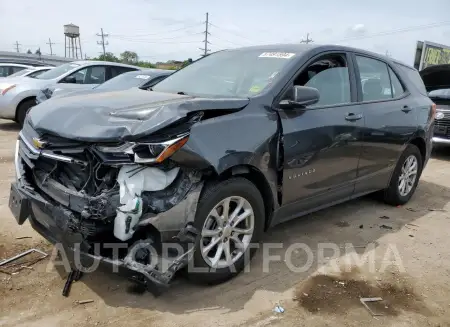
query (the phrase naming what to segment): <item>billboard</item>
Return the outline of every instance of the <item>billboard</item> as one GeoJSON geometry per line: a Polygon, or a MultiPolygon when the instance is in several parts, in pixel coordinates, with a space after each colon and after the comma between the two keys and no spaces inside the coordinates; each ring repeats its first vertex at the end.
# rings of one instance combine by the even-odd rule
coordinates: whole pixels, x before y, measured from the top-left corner
{"type": "Polygon", "coordinates": [[[450,47],[443,45],[427,41],[417,41],[416,52],[414,63],[414,67],[420,71],[428,67],[436,65],[450,64],[450,47]]]}

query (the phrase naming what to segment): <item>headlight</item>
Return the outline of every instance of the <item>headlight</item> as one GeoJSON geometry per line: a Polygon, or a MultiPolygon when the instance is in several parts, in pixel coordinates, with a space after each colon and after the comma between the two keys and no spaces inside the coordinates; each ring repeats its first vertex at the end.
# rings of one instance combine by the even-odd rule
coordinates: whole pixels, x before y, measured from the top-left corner
{"type": "Polygon", "coordinates": [[[189,138],[189,134],[184,134],[174,139],[159,143],[128,143],[115,147],[97,146],[98,150],[105,153],[123,153],[133,155],[135,163],[160,163],[168,158],[185,145],[189,138]]]}
{"type": "Polygon", "coordinates": [[[16,87],[16,85],[14,84],[12,85],[10,85],[5,88],[4,87],[1,91],[1,95],[4,95],[9,91],[16,87]]]}

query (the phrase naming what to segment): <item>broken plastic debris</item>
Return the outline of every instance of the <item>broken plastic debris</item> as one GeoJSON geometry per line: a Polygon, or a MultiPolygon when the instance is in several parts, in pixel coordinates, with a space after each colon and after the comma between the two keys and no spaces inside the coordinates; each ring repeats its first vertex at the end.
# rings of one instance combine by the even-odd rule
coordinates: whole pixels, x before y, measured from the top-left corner
{"type": "Polygon", "coordinates": [[[123,166],[120,170],[117,178],[120,189],[120,202],[122,205],[117,210],[117,214],[114,223],[114,236],[120,240],[125,241],[129,239],[133,236],[136,226],[142,214],[142,202],[141,193],[147,191],[159,191],[164,189],[170,185],[175,179],[179,171],[178,167],[166,172],[154,167],[150,167],[139,165],[132,165],[128,166],[123,166]]]}
{"type": "Polygon", "coordinates": [[[273,311],[277,313],[284,313],[285,309],[284,311],[284,308],[279,305],[277,305],[274,309],[273,311]]]}

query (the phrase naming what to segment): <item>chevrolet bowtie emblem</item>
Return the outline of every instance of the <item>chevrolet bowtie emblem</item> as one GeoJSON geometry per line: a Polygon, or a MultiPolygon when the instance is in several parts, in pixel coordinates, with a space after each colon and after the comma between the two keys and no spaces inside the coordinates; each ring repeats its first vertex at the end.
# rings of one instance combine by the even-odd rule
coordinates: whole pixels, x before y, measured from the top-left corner
{"type": "Polygon", "coordinates": [[[44,146],[45,146],[47,142],[41,141],[41,140],[37,138],[33,138],[33,144],[35,148],[40,149],[44,148],[44,146]]]}

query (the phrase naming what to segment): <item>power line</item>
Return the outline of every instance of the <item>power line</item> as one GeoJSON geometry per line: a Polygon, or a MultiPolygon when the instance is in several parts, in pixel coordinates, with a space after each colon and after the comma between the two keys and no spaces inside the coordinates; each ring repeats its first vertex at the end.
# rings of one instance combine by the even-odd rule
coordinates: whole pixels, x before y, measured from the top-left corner
{"type": "Polygon", "coordinates": [[[218,39],[229,43],[240,47],[247,46],[239,43],[233,42],[235,41],[230,41],[230,40],[219,37],[217,35],[213,35],[215,36],[213,37],[218,39]]]}
{"type": "Polygon", "coordinates": [[[403,33],[419,29],[432,28],[448,25],[450,25],[450,21],[445,21],[447,22],[442,22],[429,24],[412,26],[403,28],[386,31],[381,32],[368,35],[357,36],[353,37],[348,37],[334,42],[341,42],[351,40],[356,40],[369,38],[394,34],[403,33]]]}
{"type": "Polygon", "coordinates": [[[181,38],[185,38],[186,36],[190,36],[203,34],[203,32],[200,32],[196,33],[191,33],[189,34],[176,36],[172,37],[155,39],[137,39],[128,37],[110,36],[112,38],[125,41],[136,41],[144,43],[157,43],[158,41],[171,40],[181,38]]]}
{"type": "Polygon", "coordinates": [[[111,36],[118,37],[142,37],[149,36],[160,35],[163,33],[170,33],[179,31],[186,30],[190,28],[195,27],[202,25],[204,24],[202,23],[197,23],[192,25],[183,27],[184,28],[179,28],[170,30],[153,33],[142,34],[128,35],[115,34],[111,34],[111,36]]]}
{"type": "Polygon", "coordinates": [[[203,55],[201,56],[206,56],[210,51],[208,48],[208,44],[210,44],[210,42],[208,40],[208,35],[210,35],[209,31],[208,30],[209,24],[210,26],[209,19],[209,13],[206,13],[205,29],[204,34],[205,32],[205,38],[203,42],[204,42],[204,48],[198,48],[203,51],[203,55]]]}
{"type": "Polygon", "coordinates": [[[18,54],[20,52],[20,48],[18,47],[22,44],[17,43],[19,42],[17,40],[15,44],[14,43],[16,51],[18,54]]]}
{"type": "Polygon", "coordinates": [[[105,44],[106,45],[110,44],[108,42],[107,40],[105,43],[105,37],[106,37],[110,36],[108,34],[104,34],[103,29],[102,27],[101,30],[101,34],[98,34],[96,35],[101,37],[101,41],[97,41],[97,44],[102,45],[103,51],[103,56],[107,55],[106,54],[105,44]]]}
{"type": "Polygon", "coordinates": [[[237,36],[245,39],[253,43],[254,43],[254,40],[252,40],[247,37],[233,31],[231,31],[225,28],[219,26],[212,23],[210,23],[210,26],[212,26],[224,31],[235,36],[237,36]]]}
{"type": "Polygon", "coordinates": [[[307,33],[307,37],[305,41],[305,39],[303,39],[299,42],[302,43],[308,44],[315,41],[313,41],[313,40],[309,38],[310,33],[307,33]]]}
{"type": "Polygon", "coordinates": [[[49,42],[45,44],[48,44],[50,48],[50,54],[52,57],[53,54],[52,45],[56,43],[52,43],[50,38],[49,37],[49,42]]]}

